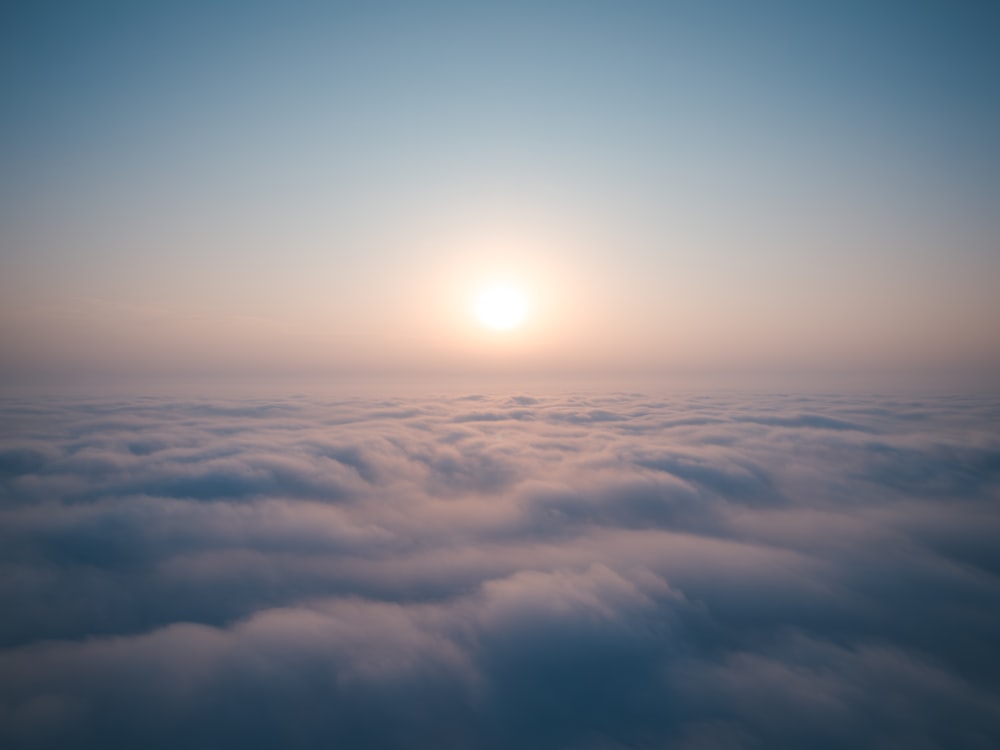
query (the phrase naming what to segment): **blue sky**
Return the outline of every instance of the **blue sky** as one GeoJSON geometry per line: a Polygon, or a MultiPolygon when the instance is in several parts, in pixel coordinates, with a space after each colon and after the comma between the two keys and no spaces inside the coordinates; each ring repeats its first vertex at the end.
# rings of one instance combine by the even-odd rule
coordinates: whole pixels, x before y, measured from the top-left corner
{"type": "Polygon", "coordinates": [[[997,319],[998,241],[1000,16],[993,3],[209,3],[22,3],[5,8],[2,139],[3,345],[8,373],[151,372],[490,370],[499,364],[464,326],[467,290],[495,275],[522,279],[540,303],[531,345],[504,355],[504,367],[534,371],[593,370],[612,360],[621,371],[924,370],[989,377],[1000,362],[992,324],[997,319]]]}

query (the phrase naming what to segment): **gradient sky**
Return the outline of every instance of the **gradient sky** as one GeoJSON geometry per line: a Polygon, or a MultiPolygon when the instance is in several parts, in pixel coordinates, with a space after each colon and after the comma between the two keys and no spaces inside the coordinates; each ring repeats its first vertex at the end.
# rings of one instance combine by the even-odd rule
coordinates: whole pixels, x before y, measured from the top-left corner
{"type": "Polygon", "coordinates": [[[904,373],[985,382],[1000,375],[1000,145],[1000,7],[994,2],[507,2],[5,2],[0,20],[0,373],[9,379],[104,374],[565,373],[904,373]],[[523,288],[533,312],[524,328],[501,336],[481,329],[471,310],[478,289],[501,280],[523,288]]]}

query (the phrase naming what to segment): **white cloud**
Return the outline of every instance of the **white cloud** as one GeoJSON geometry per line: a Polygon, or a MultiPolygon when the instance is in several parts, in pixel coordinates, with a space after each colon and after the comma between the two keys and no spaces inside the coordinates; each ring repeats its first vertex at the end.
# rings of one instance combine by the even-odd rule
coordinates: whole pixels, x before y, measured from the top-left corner
{"type": "Polygon", "coordinates": [[[0,737],[12,747],[101,746],[147,742],[307,746],[326,743],[387,747],[618,747],[674,743],[687,747],[799,746],[860,747],[925,738],[927,746],[971,747],[1000,735],[995,677],[1000,673],[1000,554],[1000,438],[985,401],[945,399],[912,405],[871,398],[654,399],[616,393],[603,396],[324,401],[88,402],[7,406],[9,431],[0,441],[0,737]]]}

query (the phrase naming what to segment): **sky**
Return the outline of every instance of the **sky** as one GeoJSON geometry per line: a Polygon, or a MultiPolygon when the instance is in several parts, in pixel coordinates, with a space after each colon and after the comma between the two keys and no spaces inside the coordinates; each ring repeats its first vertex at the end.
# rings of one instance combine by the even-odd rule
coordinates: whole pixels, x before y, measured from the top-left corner
{"type": "Polygon", "coordinates": [[[472,377],[720,377],[735,385],[753,377],[848,378],[988,387],[1000,376],[1000,219],[1000,10],[992,2],[512,2],[4,2],[0,30],[0,375],[6,383],[135,376],[472,377]],[[528,308],[523,324],[501,333],[481,324],[475,313],[478,295],[498,285],[517,290],[528,308]]]}

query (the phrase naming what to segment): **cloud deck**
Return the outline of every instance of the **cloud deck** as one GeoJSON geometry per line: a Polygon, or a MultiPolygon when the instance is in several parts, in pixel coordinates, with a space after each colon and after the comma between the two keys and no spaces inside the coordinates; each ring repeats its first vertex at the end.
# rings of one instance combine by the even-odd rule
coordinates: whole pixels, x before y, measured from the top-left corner
{"type": "Polygon", "coordinates": [[[655,399],[635,394],[328,400],[302,397],[282,400],[4,402],[0,458],[0,743],[5,747],[276,747],[523,748],[991,747],[1000,739],[1000,403],[980,398],[895,399],[714,396],[655,399]]]}

